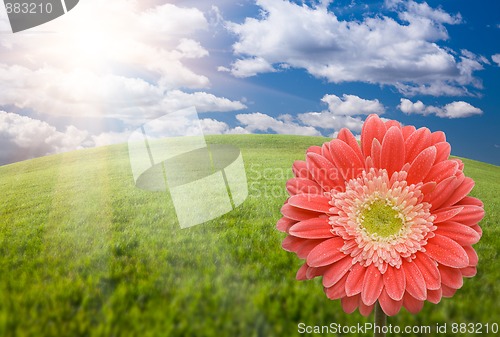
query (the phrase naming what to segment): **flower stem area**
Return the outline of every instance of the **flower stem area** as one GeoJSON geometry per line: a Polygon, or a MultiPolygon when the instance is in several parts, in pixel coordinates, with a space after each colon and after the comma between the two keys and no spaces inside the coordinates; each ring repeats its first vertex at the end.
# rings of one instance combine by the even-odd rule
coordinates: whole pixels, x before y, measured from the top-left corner
{"type": "MultiPolygon", "coordinates": [[[[373,322],[373,317],[344,313],[340,301],[332,301],[325,297],[319,278],[304,282],[295,281],[295,272],[302,262],[280,247],[284,234],[275,229],[275,224],[281,216],[280,209],[286,198],[285,183],[292,175],[290,168],[294,160],[304,157],[303,149],[312,144],[322,144],[326,138],[266,135],[207,136],[208,143],[233,144],[241,149],[246,166],[249,189],[248,199],[234,211],[208,223],[183,230],[179,228],[168,193],[152,193],[136,189],[130,172],[127,145],[118,145],[51,156],[0,167],[0,336],[48,337],[53,336],[146,336],[198,336],[209,337],[242,336],[335,336],[335,334],[299,334],[298,324],[328,326],[332,323],[351,326],[373,322]]],[[[466,160],[466,173],[475,179],[476,186],[472,193],[485,202],[486,216],[481,225],[484,231],[481,241],[476,247],[480,259],[477,277],[466,280],[453,299],[443,299],[439,305],[427,303],[418,315],[409,314],[404,308],[389,320],[392,326],[442,325],[448,322],[448,330],[438,337],[453,336],[450,323],[500,323],[500,308],[496,294],[500,294],[500,270],[497,256],[500,249],[500,167],[466,160]]],[[[403,336],[419,336],[411,333],[403,336]]]]}
{"type": "Polygon", "coordinates": [[[382,327],[380,329],[376,329],[374,332],[374,337],[384,337],[387,335],[384,331],[383,327],[386,327],[387,323],[387,316],[383,311],[378,301],[377,301],[375,305],[374,318],[374,322],[375,326],[380,327],[382,327]]]}

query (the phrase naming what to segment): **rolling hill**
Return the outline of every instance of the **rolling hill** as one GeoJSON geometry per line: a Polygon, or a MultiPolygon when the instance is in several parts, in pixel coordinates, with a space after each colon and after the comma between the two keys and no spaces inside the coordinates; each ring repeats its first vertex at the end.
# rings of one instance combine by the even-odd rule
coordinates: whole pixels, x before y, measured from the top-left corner
{"type": "MultiPolygon", "coordinates": [[[[325,325],[332,323],[351,325],[373,321],[356,313],[349,315],[343,313],[339,301],[329,301],[323,293],[319,279],[305,282],[295,281],[295,273],[301,262],[293,255],[281,249],[282,234],[274,228],[280,216],[280,208],[286,198],[285,182],[291,175],[291,165],[294,160],[303,159],[306,147],[323,143],[326,138],[270,135],[207,136],[210,144],[233,144],[242,150],[249,186],[249,198],[234,211],[205,224],[180,230],[168,193],[145,191],[135,188],[128,160],[127,145],[119,145],[54,155],[0,167],[0,336],[298,336],[298,324],[325,325]]],[[[403,311],[388,320],[391,325],[406,326],[448,324],[447,336],[452,336],[451,323],[500,323],[498,253],[500,249],[499,209],[500,167],[464,159],[466,173],[477,182],[472,194],[485,202],[486,216],[481,223],[484,233],[481,241],[475,246],[480,258],[478,276],[465,280],[464,285],[452,299],[445,299],[438,305],[427,303],[421,313],[415,316],[403,311]]]]}

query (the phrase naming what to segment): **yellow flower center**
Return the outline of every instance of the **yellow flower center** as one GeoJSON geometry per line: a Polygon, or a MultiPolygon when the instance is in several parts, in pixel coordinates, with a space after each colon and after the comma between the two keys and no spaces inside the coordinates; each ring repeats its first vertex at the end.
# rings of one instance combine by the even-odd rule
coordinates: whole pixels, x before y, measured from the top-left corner
{"type": "Polygon", "coordinates": [[[395,209],[388,201],[378,199],[366,204],[361,212],[360,217],[362,227],[370,234],[385,238],[398,234],[404,224],[403,217],[399,211],[395,209]]]}

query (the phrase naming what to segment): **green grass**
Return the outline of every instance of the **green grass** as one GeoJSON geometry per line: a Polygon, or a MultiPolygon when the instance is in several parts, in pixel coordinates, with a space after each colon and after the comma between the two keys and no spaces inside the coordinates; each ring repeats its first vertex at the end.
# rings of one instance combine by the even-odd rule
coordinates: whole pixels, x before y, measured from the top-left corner
{"type": "MultiPolygon", "coordinates": [[[[293,279],[301,261],[280,248],[283,235],[274,228],[280,216],[280,207],[286,198],[284,183],[291,175],[291,165],[294,160],[303,158],[307,146],[323,143],[325,138],[264,135],[238,136],[209,136],[209,143],[232,143],[242,150],[249,181],[249,198],[234,211],[208,223],[183,230],[178,227],[172,204],[167,193],[147,192],[135,188],[129,166],[126,144],[51,156],[0,167],[0,336],[298,336],[297,324],[327,325],[333,322],[348,325],[373,321],[372,317],[364,318],[358,313],[346,315],[338,301],[329,301],[323,293],[319,279],[303,282],[293,279]]],[[[499,209],[500,167],[464,159],[467,173],[477,181],[472,194],[485,202],[486,216],[481,224],[484,231],[482,240],[475,246],[480,256],[478,276],[467,280],[453,299],[445,299],[438,305],[427,303],[419,315],[410,315],[403,309],[398,316],[389,318],[392,326],[449,324],[447,333],[439,336],[453,336],[450,323],[500,323],[498,252],[500,248],[499,209]]]]}

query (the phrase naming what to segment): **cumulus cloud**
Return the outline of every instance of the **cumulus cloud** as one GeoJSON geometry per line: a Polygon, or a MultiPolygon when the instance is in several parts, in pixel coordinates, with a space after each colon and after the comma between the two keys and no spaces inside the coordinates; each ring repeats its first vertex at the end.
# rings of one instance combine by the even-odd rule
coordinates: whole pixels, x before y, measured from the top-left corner
{"type": "Polygon", "coordinates": [[[335,95],[325,95],[321,100],[328,105],[328,109],[320,112],[311,112],[303,113],[298,115],[298,120],[305,125],[325,129],[332,129],[337,131],[345,127],[355,132],[360,132],[363,124],[363,120],[360,116],[364,115],[375,114],[381,115],[385,112],[385,108],[377,99],[371,100],[364,99],[357,96],[344,94],[341,98],[335,95]]]}
{"type": "MultiPolygon", "coordinates": [[[[134,119],[153,118],[163,114],[164,109],[201,104],[199,111],[219,111],[238,110],[245,107],[242,103],[206,93],[210,83],[207,77],[192,70],[187,64],[190,60],[198,60],[208,56],[208,52],[197,39],[198,32],[209,29],[209,22],[202,11],[195,8],[179,7],[172,4],[158,3],[155,7],[134,1],[110,0],[106,1],[88,0],[78,5],[78,10],[37,28],[16,34],[0,34],[0,106],[10,106],[37,111],[41,115],[71,116],[76,115],[92,115],[125,119],[130,122],[134,119]]],[[[4,27],[6,18],[5,9],[0,5],[0,27],[4,27]]]]}
{"type": "Polygon", "coordinates": [[[2,151],[0,151],[0,165],[22,160],[29,159],[50,154],[69,151],[81,148],[81,145],[88,136],[87,132],[78,129],[70,124],[64,131],[59,131],[54,127],[45,122],[39,120],[9,112],[0,111],[0,142],[2,145],[2,151]]]}
{"type": "Polygon", "coordinates": [[[354,132],[360,132],[362,127],[363,121],[362,117],[341,116],[337,116],[327,111],[321,112],[311,112],[300,114],[298,116],[298,120],[305,125],[324,129],[328,129],[339,130],[345,127],[349,129],[354,132]]]}
{"type": "MultiPolygon", "coordinates": [[[[110,118],[120,121],[123,128],[133,129],[144,122],[187,107],[195,106],[199,112],[220,112],[235,111],[247,108],[242,102],[210,94],[210,79],[193,66],[193,61],[199,61],[209,56],[209,52],[199,39],[200,33],[209,29],[211,23],[200,9],[157,1],[86,0],[80,3],[77,9],[57,19],[38,27],[15,34],[9,33],[10,28],[4,6],[0,6],[0,45],[0,108],[14,107],[13,111],[34,111],[40,120],[14,115],[4,116],[0,141],[2,162],[8,162],[85,147],[98,146],[127,141],[127,132],[104,132],[94,136],[78,128],[82,117],[96,120],[110,118]],[[67,120],[73,117],[74,125],[65,130],[59,130],[42,120],[67,120]]],[[[239,132],[228,128],[227,132],[239,132]]]]}
{"type": "MultiPolygon", "coordinates": [[[[236,61],[232,65],[232,69],[230,70],[234,76],[243,78],[257,75],[259,73],[272,72],[276,71],[275,70],[272,65],[263,58],[259,57],[254,58],[242,59],[236,61]]],[[[226,70],[223,68],[219,68],[223,71],[226,70]]]]}
{"type": "Polygon", "coordinates": [[[328,109],[320,112],[309,112],[298,114],[296,117],[289,114],[283,114],[275,118],[262,113],[240,114],[236,116],[237,120],[243,125],[244,129],[250,132],[273,132],[283,134],[306,135],[316,136],[323,133],[317,129],[325,130],[325,134],[334,134],[344,127],[348,128],[354,132],[360,133],[364,119],[360,116],[368,115],[374,113],[379,115],[385,113],[385,108],[377,99],[371,100],[364,99],[355,95],[344,94],[340,97],[333,94],[323,96],[321,101],[328,106],[328,109]]]}
{"type": "Polygon", "coordinates": [[[204,135],[223,134],[249,134],[249,131],[239,126],[235,128],[231,128],[227,123],[213,119],[205,119],[201,119],[200,122],[204,135]]]}
{"type": "Polygon", "coordinates": [[[336,83],[356,81],[393,86],[405,94],[453,95],[469,94],[470,89],[480,89],[480,83],[474,76],[475,71],[482,69],[481,62],[466,56],[455,57],[454,52],[439,46],[437,42],[449,39],[445,25],[459,24],[462,20],[459,14],[452,15],[440,9],[431,8],[427,3],[417,3],[413,1],[389,1],[387,7],[398,14],[398,20],[387,16],[366,17],[362,20],[348,21],[341,20],[324,5],[312,6],[300,5],[290,1],[276,0],[257,0],[257,4],[261,9],[261,17],[247,17],[243,23],[227,22],[226,26],[237,37],[237,41],[233,46],[234,53],[240,58],[231,65],[231,70],[235,76],[249,76],[264,72],[277,71],[277,65],[285,64],[291,67],[304,69],[314,76],[336,83]]]}
{"type": "Polygon", "coordinates": [[[402,98],[399,106],[398,106],[401,111],[406,114],[418,114],[426,116],[432,114],[442,118],[462,118],[469,117],[477,115],[481,115],[483,113],[481,109],[477,108],[466,102],[462,101],[457,101],[447,104],[442,107],[430,106],[426,106],[422,101],[413,102],[407,99],[402,98]]]}
{"type": "Polygon", "coordinates": [[[223,112],[241,110],[247,107],[239,101],[233,101],[223,97],[219,97],[209,93],[203,92],[188,93],[178,90],[173,90],[166,94],[163,100],[162,107],[172,111],[178,110],[190,106],[195,106],[198,112],[214,112],[212,111],[223,112]]]}
{"type": "Polygon", "coordinates": [[[496,66],[500,66],[500,54],[495,54],[491,56],[491,58],[493,61],[494,62],[498,65],[496,66]]]}
{"type": "Polygon", "coordinates": [[[376,99],[372,100],[367,100],[359,97],[355,95],[350,95],[344,94],[341,98],[335,95],[326,95],[322,98],[322,102],[327,103],[330,112],[335,115],[345,115],[349,116],[356,115],[383,114],[385,110],[383,105],[376,99]]]}
{"type": "Polygon", "coordinates": [[[259,132],[272,132],[280,134],[320,136],[322,134],[313,127],[300,125],[292,121],[288,115],[281,118],[274,118],[266,114],[255,112],[257,113],[245,114],[240,114],[236,115],[236,119],[243,125],[245,130],[252,133],[259,132]]]}
{"type": "Polygon", "coordinates": [[[126,143],[130,136],[130,132],[104,132],[97,135],[93,135],[85,142],[83,144],[84,147],[98,147],[115,144],[119,144],[126,143]]]}

